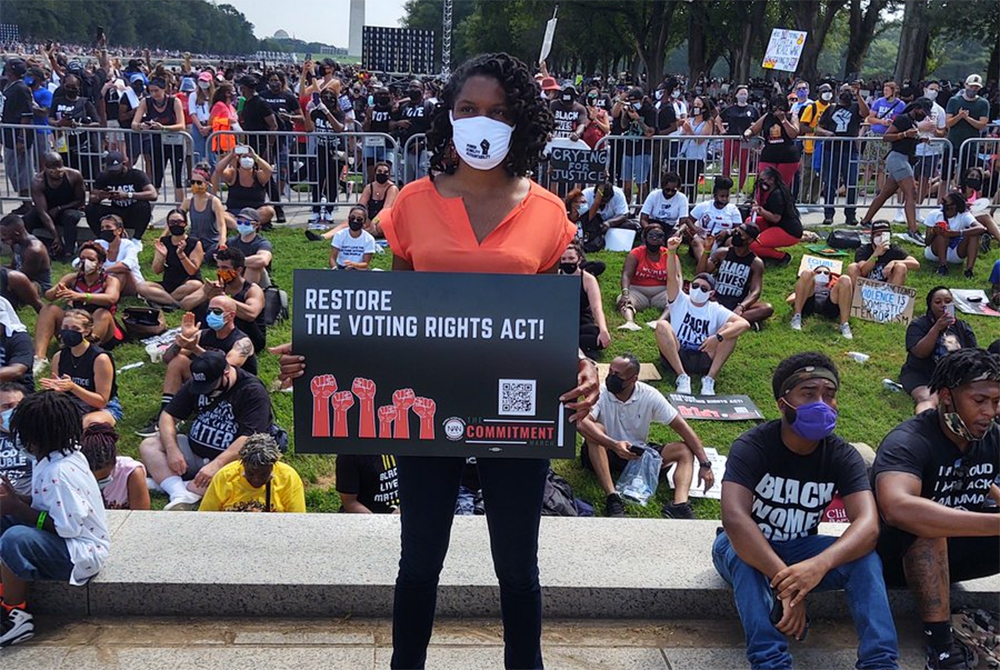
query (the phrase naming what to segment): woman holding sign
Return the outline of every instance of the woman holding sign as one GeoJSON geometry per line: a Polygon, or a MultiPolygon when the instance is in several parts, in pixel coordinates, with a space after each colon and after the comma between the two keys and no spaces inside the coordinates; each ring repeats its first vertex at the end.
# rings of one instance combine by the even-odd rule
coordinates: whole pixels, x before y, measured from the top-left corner
{"type": "MultiPolygon", "coordinates": [[[[503,53],[482,55],[464,64],[450,79],[433,114],[427,140],[435,176],[414,181],[401,191],[392,210],[381,212],[382,225],[393,252],[393,271],[463,272],[514,274],[554,273],[576,228],[567,221],[564,203],[525,176],[540,160],[553,123],[552,114],[537,96],[531,73],[523,62],[503,53]]],[[[505,642],[505,665],[509,668],[541,668],[541,599],[537,563],[537,544],[542,495],[549,462],[539,459],[479,459],[478,466],[485,500],[494,564],[499,578],[505,642]]],[[[402,529],[402,556],[395,590],[392,668],[423,668],[433,623],[439,574],[445,557],[464,458],[397,457],[402,529]]],[[[577,387],[562,396],[575,421],[586,416],[598,397],[596,366],[581,354],[577,387]]],[[[286,345],[271,351],[281,355],[281,378],[286,381],[304,374],[305,362],[286,345]]]]}

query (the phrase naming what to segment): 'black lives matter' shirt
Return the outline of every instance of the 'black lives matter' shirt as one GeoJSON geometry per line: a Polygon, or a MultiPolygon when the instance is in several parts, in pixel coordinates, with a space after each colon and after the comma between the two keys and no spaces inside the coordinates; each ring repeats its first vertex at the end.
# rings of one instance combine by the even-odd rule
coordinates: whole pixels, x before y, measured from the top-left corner
{"type": "Polygon", "coordinates": [[[339,493],[357,496],[359,502],[374,513],[391,513],[399,504],[396,461],[392,455],[351,455],[343,454],[336,457],[336,488],[339,493]]]}
{"type": "MultiPolygon", "coordinates": [[[[148,176],[142,171],[131,168],[122,172],[116,171],[107,171],[99,175],[94,183],[94,190],[136,194],[142,191],[151,183],[148,176]]],[[[129,207],[134,205],[138,202],[135,198],[111,201],[112,206],[123,207],[129,207]]]]}
{"type": "Polygon", "coordinates": [[[723,481],[739,484],[753,493],[751,515],[766,538],[773,542],[783,542],[816,534],[823,513],[837,492],[843,497],[862,491],[870,490],[865,464],[859,453],[841,438],[833,435],[821,441],[813,452],[804,456],[792,452],[781,440],[781,420],[773,420],[745,432],[732,444],[723,481]]]}
{"type": "Polygon", "coordinates": [[[964,455],[945,434],[941,426],[937,409],[931,409],[908,419],[889,432],[878,449],[871,473],[872,482],[876,482],[879,475],[888,472],[903,472],[917,476],[921,481],[921,496],[950,508],[979,512],[984,508],[990,486],[996,478],[1000,452],[1000,426],[995,423],[983,439],[979,441],[964,455]]]}

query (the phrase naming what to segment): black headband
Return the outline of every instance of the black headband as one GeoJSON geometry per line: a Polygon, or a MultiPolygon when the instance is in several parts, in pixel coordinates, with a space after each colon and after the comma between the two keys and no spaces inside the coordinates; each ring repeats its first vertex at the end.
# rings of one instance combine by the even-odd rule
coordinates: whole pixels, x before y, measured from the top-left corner
{"type": "Polygon", "coordinates": [[[779,397],[785,396],[797,385],[805,381],[815,379],[824,379],[834,384],[835,388],[839,388],[839,381],[836,374],[831,370],[825,367],[807,366],[797,370],[787,377],[780,388],[779,397]]]}

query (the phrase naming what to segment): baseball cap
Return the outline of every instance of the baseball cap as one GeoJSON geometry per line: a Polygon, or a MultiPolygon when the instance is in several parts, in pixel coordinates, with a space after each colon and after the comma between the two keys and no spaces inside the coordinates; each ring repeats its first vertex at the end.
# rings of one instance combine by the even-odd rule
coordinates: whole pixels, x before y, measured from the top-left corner
{"type": "Polygon", "coordinates": [[[182,92],[190,92],[196,90],[196,85],[194,79],[190,77],[184,77],[181,82],[180,89],[178,89],[182,92]]]}
{"type": "Polygon", "coordinates": [[[712,291],[716,290],[716,280],[714,276],[708,273],[700,273],[694,276],[694,280],[701,279],[710,285],[712,291]]]}
{"type": "Polygon", "coordinates": [[[561,90],[559,85],[554,77],[544,77],[541,82],[541,86],[542,90],[546,91],[551,90],[561,90]]]}
{"type": "Polygon", "coordinates": [[[6,66],[10,69],[11,73],[18,77],[23,76],[27,70],[26,62],[22,59],[18,58],[12,58],[6,61],[6,66]]]}
{"type": "Polygon", "coordinates": [[[891,231],[891,223],[887,220],[878,220],[872,222],[871,229],[872,234],[891,231]]]}
{"type": "Polygon", "coordinates": [[[124,161],[124,157],[121,151],[109,151],[106,155],[106,164],[108,168],[113,168],[120,167],[124,161]]]}
{"type": "Polygon", "coordinates": [[[983,85],[982,77],[977,74],[972,74],[967,77],[965,81],[965,87],[975,86],[981,88],[983,85]]]}
{"type": "Polygon", "coordinates": [[[258,79],[254,75],[248,74],[239,78],[237,82],[239,85],[248,87],[249,88],[256,88],[259,83],[258,79]]]}
{"type": "Polygon", "coordinates": [[[217,384],[224,374],[228,366],[225,354],[217,350],[208,350],[193,359],[190,364],[191,380],[191,392],[200,395],[205,395],[214,390],[217,384]]]}
{"type": "Polygon", "coordinates": [[[145,77],[140,73],[134,73],[129,76],[129,83],[133,83],[138,80],[145,83],[145,77]]]}
{"type": "Polygon", "coordinates": [[[257,209],[250,207],[246,207],[241,209],[238,215],[238,218],[248,220],[256,223],[260,223],[260,217],[257,209]]]}
{"type": "Polygon", "coordinates": [[[206,81],[210,82],[213,78],[212,73],[206,70],[201,72],[198,77],[198,81],[206,81]]]}

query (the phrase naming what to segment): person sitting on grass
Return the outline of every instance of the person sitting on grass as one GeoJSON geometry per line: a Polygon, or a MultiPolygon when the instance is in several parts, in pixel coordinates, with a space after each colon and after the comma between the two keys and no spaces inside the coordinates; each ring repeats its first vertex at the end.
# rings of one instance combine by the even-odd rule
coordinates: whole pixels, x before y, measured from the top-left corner
{"type": "Polygon", "coordinates": [[[191,379],[185,383],[160,415],[158,434],[143,440],[139,447],[140,459],[159,488],[169,495],[170,501],[164,509],[190,510],[197,506],[215,474],[224,466],[238,459],[240,451],[250,434],[269,432],[272,422],[271,402],[266,389],[258,378],[229,364],[221,351],[206,351],[191,362],[191,379]],[[178,423],[190,420],[191,426],[187,435],[178,434],[178,423]]]}
{"type": "Polygon", "coordinates": [[[748,223],[738,225],[726,234],[725,242],[729,246],[721,246],[710,252],[714,239],[710,235],[705,249],[699,258],[696,272],[712,274],[716,280],[715,299],[727,309],[746,320],[755,330],[759,330],[761,324],[773,315],[774,309],[769,303],[761,301],[765,264],[750,249],[759,232],[756,226],[748,223]]]}
{"type": "Polygon", "coordinates": [[[667,277],[667,253],[663,245],[666,238],[663,229],[655,225],[644,229],[642,234],[645,244],[634,249],[625,258],[621,281],[621,291],[617,307],[626,322],[619,329],[638,331],[642,328],[635,323],[635,317],[638,312],[651,307],[663,311],[667,305],[666,281],[667,277]]]}
{"type": "Polygon", "coordinates": [[[59,337],[63,346],[52,358],[52,378],[41,378],[39,384],[45,389],[65,393],[75,401],[84,429],[92,423],[107,423],[113,426],[122,419],[123,411],[117,395],[116,372],[111,354],[92,343],[94,323],[92,316],[87,311],[74,309],[65,312],[59,337]]]}
{"type": "Polygon", "coordinates": [[[1000,358],[981,349],[971,348],[951,352],[937,363],[928,388],[937,398],[937,407],[909,418],[886,435],[877,452],[871,475],[879,510],[884,523],[878,549],[888,586],[907,586],[914,595],[927,646],[927,669],[977,668],[970,650],[954,640],[951,624],[950,584],[1000,573],[1000,514],[986,510],[1000,462],[1000,425],[996,421],[1000,407],[1000,358]]]}
{"type": "Polygon", "coordinates": [[[340,512],[358,514],[392,514],[399,513],[400,505],[396,462],[394,456],[374,454],[362,455],[343,454],[337,456],[335,467],[336,488],[341,501],[340,512]]]}
{"type": "Polygon", "coordinates": [[[751,222],[758,226],[761,232],[750,248],[753,252],[764,259],[765,263],[769,265],[783,266],[788,264],[792,258],[790,253],[779,251],[779,248],[795,246],[802,239],[803,228],[794,197],[776,169],[770,167],[762,170],[757,181],[758,196],[752,207],[751,222]]]}
{"type": "Polygon", "coordinates": [[[689,217],[689,202],[686,195],[681,189],[682,183],[680,175],[675,172],[669,171],[663,174],[661,178],[661,188],[653,190],[646,198],[640,213],[640,224],[642,231],[654,226],[662,228],[666,236],[673,235],[677,226],[689,217]]]}
{"type": "Polygon", "coordinates": [[[854,262],[848,266],[848,276],[852,279],[852,284],[857,284],[858,277],[905,287],[908,272],[919,270],[920,262],[900,247],[891,243],[891,226],[888,221],[880,220],[872,223],[871,234],[871,241],[857,249],[854,262]]]}
{"type": "Polygon", "coordinates": [[[211,182],[209,174],[210,169],[207,164],[199,164],[192,170],[190,183],[191,196],[181,204],[181,209],[186,212],[191,224],[189,236],[200,241],[207,260],[212,260],[217,249],[224,247],[226,242],[227,222],[224,205],[218,197],[210,191],[211,182]]]}
{"type": "Polygon", "coordinates": [[[610,338],[604,313],[600,286],[596,278],[581,265],[585,262],[585,255],[580,241],[575,239],[567,247],[560,260],[559,274],[570,276],[579,276],[581,280],[580,307],[580,349],[589,357],[599,356],[601,352],[609,346],[610,338]]]}
{"type": "Polygon", "coordinates": [[[847,339],[853,339],[853,335],[848,321],[853,297],[853,282],[850,276],[834,276],[828,266],[819,265],[812,270],[806,269],[800,274],[794,290],[787,298],[787,302],[793,304],[794,310],[790,325],[792,330],[802,331],[802,316],[809,316],[815,313],[832,320],[839,320],[839,329],[842,336],[847,339]]]}
{"type": "Polygon", "coordinates": [[[691,282],[689,293],[685,293],[682,288],[683,279],[681,263],[676,252],[682,240],[673,236],[667,243],[667,300],[669,305],[656,323],[656,339],[662,362],[673,370],[677,376],[677,394],[691,395],[691,373],[703,375],[700,396],[715,396],[715,381],[721,369],[735,348],[737,339],[750,328],[749,322],[712,299],[716,289],[716,278],[706,273],[697,274],[691,282]]]}
{"type": "Polygon", "coordinates": [[[584,189],[581,193],[583,200],[577,212],[585,229],[599,229],[604,232],[611,228],[622,228],[630,230],[639,230],[639,223],[629,217],[630,212],[625,192],[619,187],[614,185],[610,175],[605,173],[601,182],[595,186],[590,186],[584,189]]]}
{"type": "Polygon", "coordinates": [[[84,429],[81,441],[81,449],[97,482],[106,509],[150,510],[150,496],[146,478],[146,470],[140,462],[127,456],[120,456],[117,452],[117,444],[119,436],[111,424],[103,423],[92,423],[84,429]]]}
{"type": "Polygon", "coordinates": [[[167,216],[167,224],[168,234],[156,240],[154,244],[155,251],[152,266],[153,273],[162,274],[161,281],[147,281],[138,286],[138,294],[152,303],[173,308],[178,308],[182,299],[202,286],[200,270],[204,259],[204,252],[200,240],[187,234],[187,214],[181,209],[172,209],[167,216]]]}
{"type": "Polygon", "coordinates": [[[117,279],[121,287],[120,296],[138,296],[138,287],[142,286],[144,282],[139,257],[143,247],[142,243],[128,237],[121,217],[110,213],[101,219],[99,239],[94,242],[105,249],[107,256],[103,266],[106,272],[117,279]]]}
{"type": "Polygon", "coordinates": [[[21,272],[38,285],[39,292],[51,289],[51,263],[48,250],[42,242],[26,230],[22,217],[15,214],[9,214],[0,221],[0,241],[11,248],[11,261],[9,269],[21,272]]]}
{"type": "Polygon", "coordinates": [[[245,208],[239,212],[236,222],[237,235],[230,237],[227,241],[227,249],[238,249],[244,254],[245,276],[247,280],[256,284],[265,289],[270,286],[269,270],[273,257],[273,248],[271,242],[264,237],[260,232],[262,220],[255,209],[245,208]]]}
{"type": "Polygon", "coordinates": [[[948,274],[948,264],[959,264],[965,262],[964,276],[972,279],[974,266],[980,247],[980,237],[986,232],[986,228],[978,222],[968,209],[965,199],[956,191],[946,195],[942,203],[941,209],[930,212],[923,222],[927,228],[925,254],[927,260],[938,263],[937,274],[943,276],[948,274]]]}
{"type": "Polygon", "coordinates": [[[358,206],[353,206],[350,211],[348,217],[348,227],[340,230],[332,237],[329,263],[330,269],[353,270],[369,270],[371,261],[376,249],[377,244],[374,237],[364,229],[367,218],[365,208],[358,206]]]}
{"type": "Polygon", "coordinates": [[[6,383],[11,382],[20,384],[27,390],[34,390],[34,385],[32,368],[33,362],[33,343],[25,325],[21,321],[11,304],[4,298],[0,296],[0,382],[6,383]]]}
{"type": "Polygon", "coordinates": [[[598,401],[588,416],[578,423],[578,430],[585,437],[580,456],[582,466],[594,473],[606,496],[605,512],[608,517],[625,517],[623,499],[616,489],[613,477],[618,477],[628,461],[638,458],[630,449],[634,446],[651,446],[661,454],[663,470],[676,463],[673,501],[664,507],[662,513],[665,518],[694,519],[694,511],[688,499],[694,463],[698,461],[698,482],[704,484],[706,491],[712,487],[715,480],[711,465],[699,438],[685,420],[661,393],[648,384],[638,381],[640,364],[633,354],[623,354],[612,361],[598,401]],[[662,445],[649,444],[649,430],[652,422],[668,425],[682,440],[662,445]]]}
{"type": "Polygon", "coordinates": [[[281,452],[274,438],[270,434],[259,433],[248,436],[239,453],[239,459],[224,466],[214,475],[199,507],[199,511],[256,512],[281,512],[306,513],[304,489],[301,478],[293,467],[280,461],[281,452]]]}
{"type": "MultiPolygon", "coordinates": [[[[991,237],[1000,243],[1000,228],[990,212],[983,208],[972,211],[974,206],[984,196],[983,191],[985,177],[983,167],[973,166],[966,170],[960,181],[960,192],[965,199],[977,222],[984,226],[991,237]]],[[[981,237],[982,251],[988,251],[988,245],[989,237],[981,237]]],[[[993,160],[995,165],[999,162],[995,156],[993,160]]]]}
{"type": "Polygon", "coordinates": [[[808,351],[786,358],[775,369],[771,386],[782,418],[759,425],[737,438],[730,449],[722,485],[722,522],[724,530],[715,539],[711,557],[720,576],[730,584],[746,637],[746,656],[752,668],[792,668],[786,635],[802,641],[808,631],[807,598],[811,592],[846,590],[848,607],[860,636],[857,668],[898,669],[898,642],[878,555],[874,552],[879,532],[879,520],[864,461],[858,451],[835,434],[840,377],[834,363],[823,354],[808,351]],[[816,533],[824,511],[837,493],[843,499],[850,525],[840,538],[816,533]]]}
{"type": "Polygon", "coordinates": [[[59,282],[46,292],[45,297],[53,303],[43,307],[36,320],[34,374],[39,376],[48,364],[47,351],[52,339],[63,322],[66,310],[55,301],[64,302],[69,309],[86,311],[92,320],[90,335],[95,343],[104,344],[115,338],[117,329],[114,318],[120,296],[121,285],[119,280],[105,271],[104,266],[107,258],[106,251],[93,241],[82,244],[79,254],[79,271],[64,275],[59,282]]]}
{"type": "Polygon", "coordinates": [[[690,243],[690,253],[696,260],[700,260],[702,256],[711,253],[720,247],[729,243],[729,236],[743,221],[738,209],[728,201],[733,183],[728,177],[716,177],[713,186],[713,199],[701,202],[692,209],[684,235],[690,243]]]}
{"type": "Polygon", "coordinates": [[[928,389],[936,364],[950,352],[978,346],[976,335],[966,321],[956,319],[952,294],[945,286],[937,286],[930,290],[926,298],[927,310],[925,314],[911,321],[906,330],[906,360],[900,372],[900,382],[906,392],[910,394],[915,403],[915,414],[938,407],[938,397],[928,389]]]}
{"type": "Polygon", "coordinates": [[[26,396],[26,387],[16,382],[0,382],[0,476],[9,481],[14,491],[20,495],[30,497],[32,475],[35,459],[11,431],[12,417],[17,407],[26,396]]]}
{"type": "Polygon", "coordinates": [[[41,392],[25,397],[11,420],[11,431],[36,459],[31,498],[17,495],[7,480],[0,480],[0,506],[4,511],[0,524],[0,582],[2,589],[0,632],[0,648],[27,641],[34,635],[33,617],[27,610],[26,602],[30,583],[37,581],[67,582],[74,586],[83,586],[102,569],[109,556],[110,534],[98,484],[91,473],[86,459],[77,446],[81,435],[81,424],[77,408],[70,398],[61,393],[41,392]]]}

